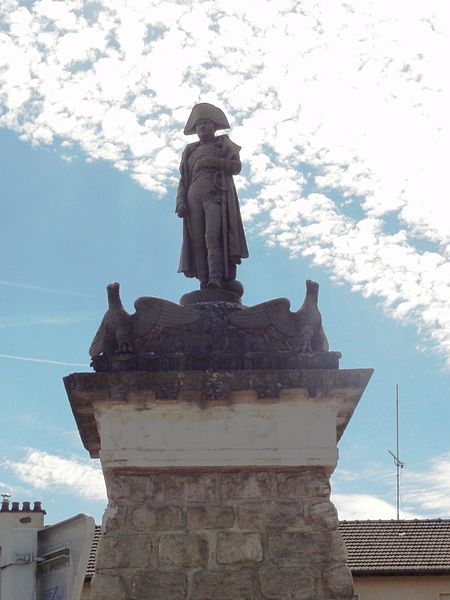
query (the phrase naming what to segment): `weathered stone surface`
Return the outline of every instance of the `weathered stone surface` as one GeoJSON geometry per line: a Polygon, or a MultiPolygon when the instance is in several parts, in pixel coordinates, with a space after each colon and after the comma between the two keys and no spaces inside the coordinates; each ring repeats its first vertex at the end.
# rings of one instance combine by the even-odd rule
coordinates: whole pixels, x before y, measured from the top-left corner
{"type": "Polygon", "coordinates": [[[193,580],[193,586],[192,599],[199,600],[256,600],[253,582],[253,577],[251,571],[246,569],[234,570],[234,571],[223,569],[215,571],[202,571],[195,573],[193,580]]]}
{"type": "Polygon", "coordinates": [[[231,532],[227,533],[219,533],[217,540],[216,559],[218,563],[227,565],[251,562],[261,562],[263,557],[262,542],[260,533],[250,533],[231,532]]]}
{"type": "Polygon", "coordinates": [[[330,502],[321,502],[313,504],[310,508],[310,514],[312,522],[316,525],[322,528],[331,529],[337,529],[338,525],[338,517],[336,509],[334,505],[330,502]]]}
{"type": "Polygon", "coordinates": [[[187,509],[187,525],[188,529],[212,529],[231,528],[234,524],[234,512],[232,507],[228,506],[214,506],[205,505],[201,506],[197,506],[187,509]]]}
{"type": "Polygon", "coordinates": [[[175,506],[168,506],[152,507],[148,503],[133,511],[132,518],[133,527],[138,531],[173,530],[181,527],[182,515],[181,507],[175,506]]]}
{"type": "Polygon", "coordinates": [[[92,581],[92,587],[91,594],[92,600],[128,600],[124,584],[121,577],[113,575],[97,574],[92,581]]]}
{"type": "Polygon", "coordinates": [[[126,504],[122,503],[118,504],[114,500],[110,500],[104,514],[102,529],[102,532],[108,535],[110,534],[114,534],[121,530],[125,530],[127,526],[126,524],[127,518],[127,509],[126,504]]]}
{"type": "Polygon", "coordinates": [[[269,533],[269,556],[271,561],[275,564],[280,566],[293,567],[300,565],[305,562],[345,562],[346,558],[346,552],[345,547],[339,534],[333,531],[317,531],[281,532],[275,532],[269,533]]]}
{"type": "Polygon", "coordinates": [[[111,400],[117,403],[128,404],[130,397],[146,395],[162,400],[176,400],[187,396],[194,397],[200,402],[207,403],[213,399],[229,399],[233,394],[251,390],[259,398],[278,399],[281,392],[294,389],[305,390],[311,399],[318,397],[323,398],[328,397],[343,398],[338,411],[336,424],[337,440],[341,437],[372,374],[372,369],[339,370],[335,367],[325,369],[305,365],[300,369],[297,364],[293,369],[272,369],[262,368],[239,371],[184,371],[170,370],[168,364],[167,371],[152,372],[144,371],[98,373],[78,373],[67,376],[64,380],[66,388],[83,443],[93,458],[99,458],[100,440],[99,426],[95,415],[96,407],[111,400]]]}
{"type": "Polygon", "coordinates": [[[248,503],[240,505],[238,510],[240,527],[247,529],[266,529],[274,528],[278,529],[288,527],[298,527],[304,524],[303,513],[303,504],[297,503],[283,503],[271,501],[273,502],[268,502],[248,503]]]}
{"type": "Polygon", "coordinates": [[[189,533],[187,534],[165,534],[160,537],[159,546],[160,565],[184,567],[203,567],[207,565],[208,559],[208,544],[206,539],[196,534],[189,533]]]}
{"type": "Polygon", "coordinates": [[[221,478],[221,497],[226,500],[231,499],[262,498],[270,497],[272,492],[272,481],[269,473],[259,472],[242,472],[238,473],[224,473],[221,478]]]}
{"type": "Polygon", "coordinates": [[[303,497],[310,497],[319,496],[329,497],[330,493],[330,485],[328,476],[323,469],[315,468],[308,468],[295,473],[279,473],[277,477],[278,491],[280,498],[297,499],[303,497]]]}
{"type": "Polygon", "coordinates": [[[176,474],[166,473],[160,473],[158,474],[152,474],[149,479],[148,492],[148,499],[150,503],[155,503],[164,504],[168,502],[177,500],[178,501],[184,497],[185,478],[176,474]]]}
{"type": "Polygon", "coordinates": [[[354,592],[352,576],[350,570],[347,566],[342,565],[326,570],[323,575],[323,579],[324,585],[332,598],[339,600],[352,600],[354,592]]]}
{"type": "Polygon", "coordinates": [[[185,500],[189,502],[212,502],[217,499],[217,478],[215,474],[201,473],[188,473],[182,474],[160,473],[158,474],[153,474],[149,480],[148,493],[148,499],[152,502],[164,504],[165,502],[185,500]]]}
{"type": "MultiPolygon", "coordinates": [[[[179,572],[164,572],[150,571],[152,572],[138,573],[134,578],[131,588],[131,600],[185,600],[187,593],[187,577],[185,573],[179,572]]],[[[104,600],[111,600],[106,598],[104,600]]]]}
{"type": "Polygon", "coordinates": [[[115,475],[107,477],[107,483],[110,495],[110,496],[116,500],[122,500],[126,502],[130,501],[135,502],[143,501],[147,491],[148,478],[144,476],[122,475],[115,474],[115,475]]]}
{"type": "Polygon", "coordinates": [[[187,502],[204,502],[211,503],[218,499],[218,485],[217,476],[213,474],[203,473],[193,473],[187,476],[184,491],[184,496],[187,502]]]}
{"type": "Polygon", "coordinates": [[[114,535],[102,535],[99,542],[96,560],[96,569],[131,568],[145,568],[152,565],[152,555],[153,546],[151,538],[147,535],[139,534],[126,534],[121,533],[114,535]]]}
{"type": "Polygon", "coordinates": [[[260,570],[258,576],[261,591],[265,600],[311,600],[316,598],[315,591],[315,583],[314,572],[308,566],[295,569],[286,569],[268,568],[260,570]]]}

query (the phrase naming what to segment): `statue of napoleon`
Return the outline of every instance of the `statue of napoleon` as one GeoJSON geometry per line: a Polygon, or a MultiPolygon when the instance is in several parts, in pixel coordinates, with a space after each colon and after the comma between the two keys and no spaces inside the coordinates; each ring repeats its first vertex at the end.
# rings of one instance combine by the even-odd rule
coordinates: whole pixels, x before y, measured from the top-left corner
{"type": "Polygon", "coordinates": [[[199,141],[188,144],[182,155],[180,170],[181,176],[176,197],[176,214],[183,219],[183,241],[178,272],[182,272],[188,277],[195,277],[199,279],[201,288],[225,288],[242,295],[243,287],[236,279],[236,265],[241,263],[241,259],[249,257],[233,176],[240,172],[241,166],[239,153],[240,147],[231,141],[227,135],[215,135],[216,131],[231,128],[222,110],[208,103],[200,103],[194,106],[184,129],[184,135],[198,134],[199,141]]]}

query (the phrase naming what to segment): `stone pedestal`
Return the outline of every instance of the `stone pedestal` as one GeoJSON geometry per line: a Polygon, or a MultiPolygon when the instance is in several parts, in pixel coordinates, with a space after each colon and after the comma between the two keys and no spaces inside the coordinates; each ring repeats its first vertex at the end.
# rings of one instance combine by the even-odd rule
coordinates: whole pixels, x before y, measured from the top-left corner
{"type": "Polygon", "coordinates": [[[329,478],[338,461],[337,445],[370,378],[372,370],[304,369],[271,370],[83,373],[67,376],[64,381],[83,443],[93,457],[100,457],[105,477],[109,501],[104,520],[93,585],[93,600],[353,600],[353,585],[342,540],[337,530],[337,513],[330,500],[329,478]]]}

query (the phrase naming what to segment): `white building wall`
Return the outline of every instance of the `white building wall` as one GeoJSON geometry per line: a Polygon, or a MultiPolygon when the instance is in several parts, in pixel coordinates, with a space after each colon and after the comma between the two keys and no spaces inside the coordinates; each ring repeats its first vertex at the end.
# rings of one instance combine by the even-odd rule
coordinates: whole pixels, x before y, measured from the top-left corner
{"type": "Polygon", "coordinates": [[[411,576],[400,575],[396,576],[354,576],[355,595],[358,600],[447,600],[444,594],[450,594],[450,575],[423,575],[411,576]]]}

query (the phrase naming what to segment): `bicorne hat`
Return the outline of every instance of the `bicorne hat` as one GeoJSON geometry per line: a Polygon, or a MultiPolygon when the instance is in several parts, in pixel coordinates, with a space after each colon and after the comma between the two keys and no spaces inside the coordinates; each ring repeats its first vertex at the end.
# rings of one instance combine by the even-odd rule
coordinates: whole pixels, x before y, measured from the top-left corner
{"type": "Polygon", "coordinates": [[[188,119],[184,129],[184,135],[196,134],[195,126],[197,121],[201,119],[207,119],[211,121],[215,124],[217,129],[227,129],[231,127],[224,113],[220,108],[208,103],[199,103],[194,106],[188,119]]]}

